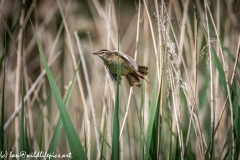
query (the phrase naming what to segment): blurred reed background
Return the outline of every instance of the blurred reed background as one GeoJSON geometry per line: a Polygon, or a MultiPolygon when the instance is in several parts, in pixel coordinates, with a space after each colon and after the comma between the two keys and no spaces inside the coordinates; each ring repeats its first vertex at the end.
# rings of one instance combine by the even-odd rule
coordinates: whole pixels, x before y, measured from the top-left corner
{"type": "MultiPolygon", "coordinates": [[[[30,153],[34,151],[48,151],[59,117],[59,110],[47,77],[44,65],[37,46],[37,40],[33,33],[35,31],[48,63],[63,100],[66,99],[79,59],[80,65],[67,109],[74,126],[88,159],[111,159],[113,146],[111,141],[119,141],[116,137],[112,136],[115,125],[113,121],[114,115],[114,106],[119,105],[119,125],[120,159],[239,159],[240,149],[240,93],[239,80],[240,24],[240,0],[218,0],[214,1],[186,0],[179,1],[169,0],[78,0],[21,0],[0,0],[0,54],[1,126],[1,150],[17,153],[23,149],[30,153]],[[124,77],[119,88],[119,101],[115,102],[116,94],[116,85],[110,78],[101,59],[91,54],[101,49],[113,50],[118,49],[136,59],[138,64],[148,66],[149,70],[147,77],[154,85],[142,81],[142,86],[130,88],[124,77]],[[20,108],[24,100],[24,111],[20,108]],[[33,24],[34,30],[31,26],[30,18],[33,24]]],[[[71,151],[65,130],[62,128],[59,140],[55,141],[57,145],[56,153],[65,154],[71,151]]]]}

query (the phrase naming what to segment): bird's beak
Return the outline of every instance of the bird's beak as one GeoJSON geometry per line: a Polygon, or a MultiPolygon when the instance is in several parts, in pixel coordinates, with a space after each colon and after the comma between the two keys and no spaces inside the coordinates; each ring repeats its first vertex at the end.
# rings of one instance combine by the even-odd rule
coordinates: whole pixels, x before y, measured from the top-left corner
{"type": "Polygon", "coordinates": [[[98,52],[95,52],[91,54],[98,55],[98,52]]]}

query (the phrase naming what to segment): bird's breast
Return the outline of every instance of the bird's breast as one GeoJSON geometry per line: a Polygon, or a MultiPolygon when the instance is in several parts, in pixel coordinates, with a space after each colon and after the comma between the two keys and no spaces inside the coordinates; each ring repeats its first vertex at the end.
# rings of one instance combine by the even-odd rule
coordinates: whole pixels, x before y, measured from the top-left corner
{"type": "Polygon", "coordinates": [[[103,59],[103,60],[105,64],[109,69],[110,72],[114,74],[117,74],[118,66],[120,67],[120,75],[123,76],[124,76],[133,71],[132,67],[121,58],[119,58],[119,64],[117,59],[103,59]]]}

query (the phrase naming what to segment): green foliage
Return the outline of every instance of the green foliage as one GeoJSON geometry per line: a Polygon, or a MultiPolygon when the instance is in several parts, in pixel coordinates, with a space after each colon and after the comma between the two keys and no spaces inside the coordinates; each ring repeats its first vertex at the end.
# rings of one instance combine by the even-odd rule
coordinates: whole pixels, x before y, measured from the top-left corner
{"type": "Polygon", "coordinates": [[[213,53],[214,61],[219,73],[219,76],[223,86],[225,92],[227,95],[227,87],[225,74],[223,68],[217,55],[216,54],[215,50],[211,53],[213,53]]]}
{"type": "MultiPolygon", "coordinates": [[[[235,93],[237,92],[232,91],[233,106],[234,120],[234,131],[236,142],[236,150],[235,157],[238,158],[236,157],[240,156],[240,108],[239,104],[240,96],[235,93]]],[[[239,90],[238,88],[238,92],[239,94],[239,90]]]]}
{"type": "MultiPolygon", "coordinates": [[[[159,109],[160,105],[156,106],[156,88],[156,76],[155,74],[155,79],[154,81],[152,95],[151,100],[150,117],[149,123],[148,126],[148,130],[146,150],[144,158],[145,160],[152,159],[157,159],[156,150],[155,151],[153,147],[155,147],[158,139],[156,131],[157,130],[156,125],[158,125],[158,122],[155,121],[158,120],[158,119],[157,109],[159,113],[159,109]],[[155,117],[156,115],[157,117],[155,117]]],[[[157,150],[157,147],[156,148],[157,150]]]]}
{"type": "Polygon", "coordinates": [[[208,152],[203,158],[208,159],[239,159],[240,153],[240,97],[239,76],[240,62],[236,60],[238,49],[238,30],[239,22],[230,23],[237,14],[236,9],[239,5],[235,0],[230,14],[221,13],[222,4],[214,1],[198,2],[194,0],[188,4],[184,1],[174,1],[173,5],[169,5],[163,1],[132,1],[127,3],[119,0],[114,3],[107,1],[96,2],[92,0],[82,2],[76,1],[69,3],[69,7],[64,8],[63,12],[60,16],[57,5],[65,2],[58,0],[47,13],[42,14],[45,2],[41,2],[41,7],[33,1],[27,1],[27,5],[16,1],[14,13],[19,13],[24,9],[24,25],[19,25],[21,14],[13,14],[5,5],[11,2],[6,1],[2,4],[0,14],[3,22],[1,35],[0,42],[0,88],[1,92],[0,143],[0,151],[16,154],[15,147],[15,136],[19,134],[19,149],[31,153],[37,149],[41,151],[47,150],[48,154],[58,153],[62,154],[67,152],[70,147],[73,159],[87,159],[87,155],[94,158],[119,160],[117,159],[181,159],[181,153],[176,123],[172,106],[175,100],[178,101],[181,127],[184,145],[188,137],[189,142],[184,159],[195,159],[201,154],[200,147],[201,142],[200,131],[209,147],[208,152]],[[79,60],[65,101],[63,101],[56,83],[63,87],[72,72],[72,63],[69,59],[68,49],[73,50],[75,45],[65,35],[64,27],[69,27],[70,35],[73,29],[77,29],[85,47],[86,53],[93,52],[97,49],[119,50],[131,56],[137,51],[137,64],[148,66],[148,74],[146,78],[153,82],[153,86],[143,82],[142,88],[134,87],[129,97],[134,97],[134,106],[131,101],[125,128],[121,137],[119,127],[122,121],[121,104],[125,104],[129,86],[125,84],[125,78],[121,79],[123,84],[119,87],[120,71],[121,67],[118,66],[116,92],[112,93],[115,88],[110,84],[102,84],[108,82],[103,68],[103,64],[92,58],[92,54],[85,54],[89,75],[89,82],[85,80],[79,60]],[[15,52],[19,49],[26,51],[26,55],[21,58],[27,62],[23,62],[21,73],[27,81],[22,80],[21,109],[16,111],[13,103],[14,99],[13,95],[15,86],[13,82],[16,72],[16,59],[15,52]],[[211,127],[210,97],[211,93],[210,82],[213,82],[213,95],[214,103],[216,119],[217,121],[226,98],[226,106],[215,136],[211,127]],[[88,108],[89,94],[84,82],[90,83],[96,109],[95,117],[83,115],[88,113],[88,109],[79,107],[82,102],[88,108]],[[51,56],[47,63],[40,40],[50,53],[64,52],[58,60],[51,56]],[[52,94],[55,99],[60,113],[60,117],[55,128],[51,125],[56,116],[55,101],[51,107],[52,94]],[[35,29],[30,27],[28,20],[29,16],[34,19],[41,35],[41,39],[36,36],[35,29]],[[47,99],[41,102],[41,84],[45,84],[48,94],[47,99]],[[36,77],[45,67],[47,75],[46,81],[42,80],[37,82],[36,77]],[[77,74],[79,74],[81,87],[80,92],[74,89],[77,74]],[[100,146],[97,145],[92,133],[96,127],[98,131],[100,146]],[[20,118],[18,124],[20,128],[19,132],[14,130],[14,119],[16,115],[20,118]],[[213,77],[210,77],[209,60],[209,54],[213,59],[213,77]],[[237,63],[236,69],[232,85],[230,81],[235,60],[237,63]],[[41,103],[51,106],[47,111],[46,115],[41,110],[41,103]],[[222,47],[224,59],[215,53],[218,47],[222,47]],[[193,105],[195,114],[190,126],[190,109],[193,105]],[[71,108],[76,113],[68,112],[68,108],[71,99],[75,108],[71,108]],[[140,108],[138,119],[134,119],[136,114],[131,107],[140,108]],[[36,81],[36,91],[26,91],[36,81]],[[234,156],[233,149],[232,132],[236,142],[234,156]],[[210,45],[212,49],[211,53],[201,54],[205,51],[210,45]],[[169,67],[173,68],[173,77],[169,77],[169,67]],[[92,118],[96,118],[97,122],[94,127],[91,122],[92,118]],[[50,141],[49,148],[45,148],[46,139],[50,141]],[[20,29],[24,31],[23,37],[18,36],[20,29]],[[40,54],[36,51],[35,42],[36,40],[40,54]],[[26,100],[31,103],[24,103],[24,97],[29,94],[26,100]],[[171,91],[175,94],[176,98],[171,98],[171,91]],[[228,95],[232,103],[231,109],[229,105],[228,95]],[[160,109],[162,113],[162,122],[159,116],[160,109]],[[180,87],[171,87],[175,84],[179,83],[180,87]],[[223,66],[223,60],[226,65],[226,72],[223,66]],[[5,123],[7,117],[11,123],[5,123]],[[72,121],[78,125],[75,129],[72,121]],[[45,128],[50,134],[45,135],[45,128]],[[45,64],[43,69],[39,62],[45,64]],[[51,73],[50,64],[54,66],[51,73]],[[199,118],[199,126],[195,120],[199,118]],[[31,34],[33,29],[35,39],[31,34]],[[23,44],[18,49],[18,43],[23,44]],[[68,142],[60,140],[67,138],[68,142]],[[158,77],[158,70],[162,77],[158,77]],[[214,76],[218,74],[219,80],[214,76]],[[207,3],[210,8],[205,8],[207,3]],[[47,123],[42,119],[47,118],[47,123]],[[199,60],[199,56],[205,60],[199,60]],[[54,79],[53,75],[59,75],[54,79]],[[228,85],[230,89],[230,95],[228,91],[228,85]],[[190,127],[190,135],[187,134],[190,127]],[[64,134],[61,127],[64,127],[64,134]],[[24,75],[23,71],[27,71],[24,75]]]}
{"type": "Polygon", "coordinates": [[[21,98],[22,106],[21,112],[20,127],[20,137],[19,135],[20,144],[19,142],[20,148],[19,146],[20,151],[26,151],[25,142],[25,135],[24,131],[25,133],[25,129],[24,118],[25,120],[24,114],[25,116],[24,107],[25,109],[24,100],[24,74],[22,74],[22,100],[21,98]]]}
{"type": "Polygon", "coordinates": [[[150,153],[152,153],[152,157],[155,159],[157,159],[158,153],[158,141],[160,137],[158,137],[159,125],[159,119],[160,103],[161,94],[162,88],[162,84],[160,87],[160,91],[159,91],[157,103],[155,115],[153,128],[152,134],[152,138],[151,145],[150,153]]]}
{"type": "MultiPolygon", "coordinates": [[[[113,127],[112,144],[112,154],[111,158],[112,160],[116,160],[120,159],[120,144],[119,139],[120,135],[119,122],[119,109],[120,105],[119,96],[119,89],[120,73],[120,69],[121,69],[120,65],[118,65],[117,76],[117,86],[116,93],[114,112],[113,123],[113,127]]],[[[119,62],[119,55],[118,57],[118,64],[119,62]]]]}
{"type": "MultiPolygon", "coordinates": [[[[6,54],[5,56],[6,53],[4,49],[3,58],[3,75],[2,90],[2,95],[1,100],[2,98],[1,103],[2,101],[1,106],[1,112],[0,127],[0,151],[4,151],[3,152],[5,151],[4,146],[4,116],[5,100],[4,102],[5,96],[4,97],[5,93],[5,74],[6,76],[5,71],[5,58],[6,54]]],[[[1,64],[0,62],[0,66],[2,66],[1,64]]],[[[1,159],[3,159],[2,157],[1,159]]]]}
{"type": "MultiPolygon", "coordinates": [[[[120,137],[119,114],[120,101],[119,100],[119,90],[121,67],[119,61],[119,53],[118,53],[118,57],[117,74],[117,86],[115,98],[115,105],[114,110],[113,125],[112,142],[112,153],[111,158],[112,160],[116,160],[120,159],[120,143],[119,139],[120,137]]],[[[118,50],[119,52],[120,46],[120,28],[118,31],[118,50]]],[[[119,0],[118,7],[118,11],[119,13],[120,11],[120,0],[119,0]]],[[[118,24],[120,21],[120,14],[118,13],[118,24]]]]}
{"type": "Polygon", "coordinates": [[[65,105],[58,89],[55,81],[49,67],[43,51],[36,34],[34,28],[32,24],[32,27],[34,34],[39,50],[44,66],[46,70],[47,76],[52,90],[56,101],[57,103],[60,114],[67,137],[71,151],[73,160],[74,159],[80,159],[80,158],[84,160],[88,158],[87,157],[83,149],[83,147],[78,136],[76,131],[71,120],[67,110],[66,111],[65,105]]]}
{"type": "MultiPolygon", "coordinates": [[[[51,153],[56,153],[56,150],[60,136],[61,131],[63,124],[62,120],[60,119],[59,119],[52,138],[48,151],[49,155],[51,153]]],[[[77,70],[76,68],[73,79],[67,94],[67,97],[65,102],[65,106],[67,109],[68,105],[70,99],[73,88],[76,81],[76,75],[77,75],[80,64],[80,59],[77,66],[77,70]]],[[[52,156],[50,159],[54,159],[52,156]]]]}

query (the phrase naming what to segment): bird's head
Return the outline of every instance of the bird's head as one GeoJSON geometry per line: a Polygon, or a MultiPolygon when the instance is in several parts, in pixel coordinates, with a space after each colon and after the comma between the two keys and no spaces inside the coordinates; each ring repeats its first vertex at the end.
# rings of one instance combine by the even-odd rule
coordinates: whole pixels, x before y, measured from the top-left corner
{"type": "Polygon", "coordinates": [[[104,49],[101,50],[92,54],[97,55],[101,58],[101,59],[105,61],[110,61],[108,60],[113,58],[110,58],[114,55],[111,51],[104,49]]]}
{"type": "Polygon", "coordinates": [[[109,50],[103,49],[101,50],[92,54],[97,55],[100,57],[108,57],[112,55],[112,54],[109,50]]]}

